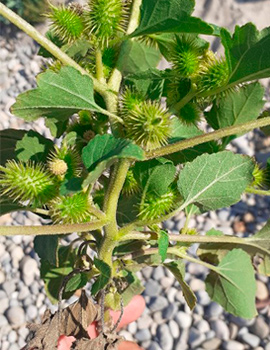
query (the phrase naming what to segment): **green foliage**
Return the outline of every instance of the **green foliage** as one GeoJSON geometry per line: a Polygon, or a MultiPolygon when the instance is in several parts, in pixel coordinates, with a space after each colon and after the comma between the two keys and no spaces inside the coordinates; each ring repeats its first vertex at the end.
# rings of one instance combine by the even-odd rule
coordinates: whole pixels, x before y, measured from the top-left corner
{"type": "MultiPolygon", "coordinates": [[[[207,291],[212,299],[222,305],[227,312],[249,319],[256,315],[253,258],[258,258],[258,272],[270,277],[270,225],[269,220],[260,231],[249,237],[243,238],[225,235],[213,228],[203,238],[196,229],[190,229],[188,225],[190,216],[236,204],[246,191],[269,196],[270,180],[270,160],[264,169],[248,156],[236,154],[225,149],[231,140],[260,125],[267,134],[269,111],[264,111],[264,89],[257,80],[270,76],[270,29],[266,28],[259,32],[251,22],[241,27],[236,26],[234,33],[192,16],[195,4],[194,0],[143,0],[140,7],[137,0],[89,0],[87,5],[50,6],[51,27],[46,35],[48,42],[28,28],[34,39],[46,45],[38,53],[49,60],[48,65],[37,77],[37,87],[18,96],[11,110],[15,115],[30,122],[43,116],[54,140],[48,139],[33,130],[28,131],[8,129],[0,131],[0,215],[19,210],[29,210],[52,221],[51,225],[28,229],[38,233],[33,245],[41,260],[41,276],[44,280],[47,294],[54,303],[59,300],[61,291],[66,299],[90,280],[92,284],[91,294],[101,303],[104,290],[106,307],[118,309],[143,289],[135,273],[146,266],[166,266],[174,275],[191,310],[196,306],[196,297],[185,280],[185,260],[199,263],[209,268],[210,272],[206,280],[207,291]],[[162,222],[184,211],[187,220],[178,235],[162,230],[162,222]],[[210,43],[201,38],[201,34],[220,36],[225,52],[225,57],[218,57],[210,48],[210,43]],[[59,233],[67,234],[77,231],[79,237],[65,246],[59,233]],[[162,57],[170,63],[171,68],[163,70],[157,68],[162,57]],[[188,248],[198,242],[197,259],[189,255],[188,248]]],[[[0,234],[12,233],[8,227],[0,227],[0,234]]]]}

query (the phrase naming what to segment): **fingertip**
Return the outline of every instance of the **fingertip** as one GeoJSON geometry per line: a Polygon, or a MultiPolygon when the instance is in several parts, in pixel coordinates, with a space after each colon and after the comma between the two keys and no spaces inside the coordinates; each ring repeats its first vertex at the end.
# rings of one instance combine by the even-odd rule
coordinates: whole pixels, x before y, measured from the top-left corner
{"type": "Polygon", "coordinates": [[[132,342],[125,342],[127,341],[120,343],[119,348],[118,346],[118,350],[144,350],[136,344],[132,342]]]}

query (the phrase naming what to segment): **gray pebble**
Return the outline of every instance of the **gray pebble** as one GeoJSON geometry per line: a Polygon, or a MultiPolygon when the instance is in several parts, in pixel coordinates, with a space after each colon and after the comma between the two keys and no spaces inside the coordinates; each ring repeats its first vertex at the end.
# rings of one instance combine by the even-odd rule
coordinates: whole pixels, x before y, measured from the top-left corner
{"type": "Polygon", "coordinates": [[[206,275],[208,273],[208,269],[204,266],[194,263],[189,263],[187,269],[190,274],[198,276],[199,275],[206,275]]]}
{"type": "Polygon", "coordinates": [[[157,335],[158,341],[162,350],[173,350],[173,343],[174,343],[173,339],[170,335],[170,331],[168,326],[167,324],[163,324],[159,326],[157,330],[157,335]]]}
{"type": "Polygon", "coordinates": [[[261,339],[263,339],[267,337],[268,336],[270,332],[269,327],[264,320],[263,317],[259,317],[261,316],[257,317],[253,325],[249,328],[251,332],[258,336],[261,339]]]}
{"type": "Polygon", "coordinates": [[[2,284],[5,280],[6,276],[5,278],[5,273],[4,272],[0,270],[0,284],[2,284]]]}
{"type": "Polygon", "coordinates": [[[29,319],[32,320],[36,319],[37,315],[38,315],[38,311],[35,305],[29,305],[26,310],[26,313],[29,319]]]}
{"type": "Polygon", "coordinates": [[[167,295],[166,293],[169,302],[172,303],[175,301],[176,294],[178,293],[177,289],[172,287],[172,288],[169,289],[167,295]]]}
{"type": "Polygon", "coordinates": [[[151,339],[151,334],[149,330],[150,329],[142,329],[137,332],[136,331],[135,338],[138,339],[136,340],[141,342],[146,341],[151,339]]]}
{"type": "Polygon", "coordinates": [[[218,304],[214,302],[211,302],[207,307],[205,313],[205,317],[210,319],[217,318],[223,313],[223,308],[218,304]]]}
{"type": "Polygon", "coordinates": [[[9,308],[6,313],[7,318],[10,324],[15,327],[18,327],[24,324],[25,320],[25,316],[24,311],[21,307],[17,306],[15,306],[10,308],[9,308]]]}
{"type": "Polygon", "coordinates": [[[146,282],[145,287],[145,289],[144,294],[145,294],[151,297],[154,297],[159,295],[161,291],[161,287],[159,283],[156,280],[150,279],[146,282]]]}
{"type": "Polygon", "coordinates": [[[168,301],[165,297],[161,296],[157,296],[159,297],[155,297],[151,298],[149,308],[152,312],[158,311],[162,310],[167,307],[168,303],[168,301]]]}
{"type": "Polygon", "coordinates": [[[235,340],[238,334],[239,328],[236,324],[232,323],[230,323],[229,326],[230,335],[230,339],[234,340],[234,338],[235,340]]]}
{"type": "Polygon", "coordinates": [[[1,314],[0,315],[0,327],[2,327],[9,324],[8,323],[8,322],[5,316],[1,314]]]}
{"type": "Polygon", "coordinates": [[[162,350],[157,342],[153,341],[152,343],[151,341],[150,347],[149,345],[148,350],[162,350]]]}
{"type": "Polygon", "coordinates": [[[265,349],[266,350],[270,350],[270,342],[266,344],[265,349]]]}
{"type": "Polygon", "coordinates": [[[253,348],[258,346],[260,343],[260,338],[257,336],[253,334],[247,333],[245,333],[245,334],[241,336],[242,341],[249,345],[249,346],[253,347],[253,348]]]}
{"type": "Polygon", "coordinates": [[[170,320],[168,326],[169,324],[169,327],[171,334],[174,339],[178,339],[180,334],[180,329],[178,325],[175,320],[170,320]]]}
{"type": "Polygon", "coordinates": [[[164,269],[162,266],[159,266],[153,269],[153,273],[152,275],[153,279],[158,281],[164,277],[165,276],[164,269]]]}
{"type": "Polygon", "coordinates": [[[230,212],[228,209],[224,209],[220,210],[217,214],[220,221],[227,222],[229,218],[230,212]]]}
{"type": "Polygon", "coordinates": [[[25,256],[21,261],[20,264],[20,268],[24,276],[30,276],[38,274],[38,265],[35,259],[33,259],[29,256],[25,256]]]}
{"type": "Polygon", "coordinates": [[[8,341],[11,343],[15,343],[17,340],[17,334],[13,329],[10,333],[9,331],[8,337],[8,341]]]}
{"type": "Polygon", "coordinates": [[[10,296],[16,289],[16,285],[14,281],[12,280],[8,280],[10,281],[5,281],[2,285],[2,289],[5,291],[8,296],[10,296]]]}
{"type": "Polygon", "coordinates": [[[18,344],[12,344],[9,349],[10,350],[20,350],[20,348],[18,344]]]}
{"type": "Polygon", "coordinates": [[[191,279],[191,280],[189,284],[190,288],[194,291],[192,292],[197,292],[201,290],[204,290],[205,289],[205,285],[204,281],[201,280],[196,278],[195,278],[191,279]]]}
{"type": "Polygon", "coordinates": [[[154,313],[152,317],[153,317],[154,322],[158,325],[162,324],[163,322],[164,324],[164,320],[162,316],[162,312],[160,311],[158,311],[154,313]]]}
{"type": "Polygon", "coordinates": [[[216,350],[220,349],[221,341],[219,338],[213,338],[211,339],[206,341],[202,344],[202,348],[206,350],[216,350]]]}
{"type": "Polygon", "coordinates": [[[190,329],[188,342],[191,348],[196,348],[204,342],[206,338],[205,335],[206,334],[203,334],[198,330],[195,328],[193,327],[190,329]]]}
{"type": "Polygon", "coordinates": [[[184,313],[183,311],[179,311],[175,316],[175,320],[179,326],[179,327],[183,329],[189,329],[192,323],[192,316],[189,314],[184,313]]]}
{"type": "Polygon", "coordinates": [[[202,319],[202,320],[197,323],[196,323],[195,327],[202,333],[206,333],[206,332],[210,331],[210,327],[208,322],[206,320],[202,319]]]}
{"type": "Polygon", "coordinates": [[[144,314],[138,319],[137,324],[138,329],[142,329],[149,328],[153,322],[152,318],[148,315],[146,314],[144,314]]]}
{"type": "Polygon", "coordinates": [[[223,345],[223,349],[226,350],[244,350],[246,346],[241,343],[237,341],[231,340],[224,342],[223,345]]]}
{"type": "Polygon", "coordinates": [[[211,300],[208,294],[205,290],[199,290],[196,294],[198,300],[198,304],[203,305],[201,306],[205,306],[210,304],[211,300]]]}
{"type": "Polygon", "coordinates": [[[160,282],[161,286],[165,289],[167,289],[171,287],[175,281],[175,280],[176,279],[172,278],[166,276],[164,277],[160,280],[160,282]]]}
{"type": "Polygon", "coordinates": [[[178,308],[176,304],[168,304],[170,305],[163,310],[163,314],[162,314],[164,319],[171,320],[175,315],[178,310],[178,308]]]}
{"type": "Polygon", "coordinates": [[[18,300],[23,300],[30,295],[30,292],[27,286],[23,285],[22,285],[19,292],[18,296],[18,300]]]}
{"type": "Polygon", "coordinates": [[[230,315],[229,317],[231,322],[235,323],[236,325],[240,327],[251,326],[253,323],[254,325],[255,319],[253,319],[249,320],[234,316],[235,315],[230,315]]]}
{"type": "Polygon", "coordinates": [[[6,296],[4,299],[3,297],[0,301],[0,314],[4,314],[4,312],[8,309],[9,305],[9,300],[6,296]]]}
{"type": "Polygon", "coordinates": [[[153,270],[153,268],[149,266],[145,267],[142,271],[142,273],[145,279],[147,280],[151,277],[153,270]]]}
{"type": "Polygon", "coordinates": [[[216,333],[216,337],[219,338],[223,340],[229,340],[230,335],[228,327],[225,322],[219,319],[211,322],[211,329],[216,333]]]}
{"type": "Polygon", "coordinates": [[[137,327],[138,329],[137,324],[137,322],[133,322],[129,324],[128,326],[128,330],[133,336],[137,331],[137,327]]]}

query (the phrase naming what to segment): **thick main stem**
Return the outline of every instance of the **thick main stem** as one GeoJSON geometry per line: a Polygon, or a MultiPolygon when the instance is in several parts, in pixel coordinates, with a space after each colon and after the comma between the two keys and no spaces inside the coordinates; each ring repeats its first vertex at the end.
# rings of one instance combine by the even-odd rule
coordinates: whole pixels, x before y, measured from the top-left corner
{"type": "Polygon", "coordinates": [[[150,159],[167,155],[202,144],[203,143],[211,141],[220,139],[224,137],[233,135],[238,134],[245,133],[254,129],[270,125],[270,117],[264,118],[249,122],[224,128],[205,134],[188,139],[177,142],[160,148],[152,151],[148,151],[146,154],[147,159],[150,159]]]}

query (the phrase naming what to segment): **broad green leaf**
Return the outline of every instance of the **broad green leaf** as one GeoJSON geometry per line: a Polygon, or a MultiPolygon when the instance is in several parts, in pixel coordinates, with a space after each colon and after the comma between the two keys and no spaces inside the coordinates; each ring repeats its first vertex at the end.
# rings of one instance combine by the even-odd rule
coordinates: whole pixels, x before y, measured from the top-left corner
{"type": "MultiPolygon", "coordinates": [[[[45,35],[47,39],[48,39],[54,44],[58,47],[60,47],[64,44],[63,43],[60,39],[60,38],[55,35],[51,30],[48,30],[45,35]]],[[[45,58],[54,58],[54,57],[51,53],[41,46],[37,54],[45,58]]]]}
{"type": "Polygon", "coordinates": [[[208,34],[216,34],[217,28],[201,20],[200,18],[192,17],[190,15],[194,7],[194,1],[184,0],[143,0],[141,8],[141,20],[138,28],[129,36],[132,37],[160,33],[189,33],[208,34]]]}
{"type": "Polygon", "coordinates": [[[122,297],[124,306],[127,306],[133,297],[133,296],[138,295],[140,295],[144,290],[144,288],[140,280],[135,273],[128,271],[128,273],[126,279],[128,283],[128,286],[121,295],[122,297]]]}
{"type": "Polygon", "coordinates": [[[7,197],[1,195],[0,200],[0,216],[4,215],[8,213],[15,212],[13,211],[25,210],[25,207],[22,206],[17,203],[16,203],[7,197]]]}
{"type": "Polygon", "coordinates": [[[207,210],[212,210],[229,206],[239,201],[242,194],[253,179],[252,173],[254,169],[254,162],[248,157],[235,154],[229,151],[224,151],[216,154],[205,154],[197,158],[192,162],[186,164],[184,168],[180,173],[178,184],[178,189],[184,200],[184,205],[186,206],[192,203],[207,210]]]}
{"type": "Polygon", "coordinates": [[[134,169],[134,176],[143,189],[143,192],[146,193],[150,192],[160,196],[166,193],[170,184],[173,182],[176,173],[176,169],[172,162],[164,158],[159,158],[153,160],[142,162],[136,162],[134,169]]]}
{"type": "Polygon", "coordinates": [[[102,289],[107,285],[110,280],[111,276],[111,270],[110,266],[103,261],[96,258],[94,259],[94,263],[96,267],[100,272],[101,273],[97,278],[92,287],[91,292],[92,295],[95,295],[102,289]]]}
{"type": "Polygon", "coordinates": [[[53,141],[46,138],[37,132],[32,130],[30,130],[25,134],[21,140],[17,141],[15,150],[17,159],[24,162],[31,161],[41,162],[45,162],[48,154],[51,149],[53,149],[54,144],[53,141]]]}
{"type": "Polygon", "coordinates": [[[61,184],[60,189],[60,195],[65,196],[71,194],[73,194],[82,190],[82,181],[84,181],[80,178],[72,178],[70,179],[65,179],[63,183],[61,184]]]}
{"type": "Polygon", "coordinates": [[[204,133],[194,124],[188,125],[182,122],[176,117],[174,117],[171,121],[171,127],[170,125],[171,131],[169,141],[170,144],[185,139],[201,135],[204,133]]]}
{"type": "Polygon", "coordinates": [[[270,27],[266,28],[259,32],[254,24],[248,23],[241,27],[237,26],[236,25],[234,34],[232,36],[225,28],[221,29],[221,35],[222,43],[225,49],[226,58],[229,65],[230,73],[228,81],[228,85],[233,85],[245,82],[270,77],[270,27]]]}
{"type": "Polygon", "coordinates": [[[45,261],[48,261],[51,265],[56,266],[58,265],[58,251],[59,237],[56,235],[42,235],[40,236],[36,236],[34,240],[34,249],[37,254],[38,254],[39,258],[45,261]]]}
{"type": "Polygon", "coordinates": [[[257,119],[263,106],[266,103],[263,101],[264,93],[264,89],[258,82],[241,87],[238,91],[231,91],[226,94],[222,97],[215,101],[210,111],[205,113],[208,123],[216,130],[229,126],[237,125],[243,123],[257,119]]]}
{"type": "MultiPolygon", "coordinates": [[[[66,277],[66,276],[72,272],[75,264],[76,258],[76,251],[71,251],[69,246],[63,246],[58,249],[58,265],[57,267],[51,264],[46,260],[41,259],[41,267],[40,271],[41,277],[44,280],[46,293],[52,303],[57,303],[59,298],[59,293],[66,277]]],[[[80,274],[81,277],[79,278],[75,275],[68,280],[69,286],[68,291],[63,294],[63,298],[66,299],[72,296],[76,290],[84,286],[87,282],[84,275],[80,274]]]]}
{"type": "Polygon", "coordinates": [[[257,314],[255,305],[256,283],[254,270],[249,255],[241,249],[234,249],[226,255],[215,269],[217,271],[211,271],[206,280],[206,289],[212,300],[220,304],[227,311],[237,316],[248,319],[254,318],[257,314]]]}
{"type": "Polygon", "coordinates": [[[64,120],[80,110],[101,111],[101,108],[95,103],[93,92],[93,83],[90,77],[82,74],[74,68],[67,66],[63,66],[58,73],[49,70],[37,76],[37,82],[38,86],[36,89],[30,90],[19,95],[16,102],[11,109],[15,115],[29,121],[37,119],[40,117],[50,117],[55,118],[58,120],[64,120]]]}
{"type": "Polygon", "coordinates": [[[16,158],[16,154],[15,150],[17,142],[22,139],[27,131],[26,130],[6,129],[0,131],[0,145],[1,143],[0,152],[0,165],[4,166],[5,165],[7,160],[10,160],[16,158]]]}
{"type": "Polygon", "coordinates": [[[68,117],[63,120],[58,120],[55,118],[50,118],[45,120],[45,124],[46,126],[50,131],[52,136],[56,138],[58,138],[66,131],[68,124],[68,117]]]}
{"type": "Polygon", "coordinates": [[[87,274],[83,272],[82,272],[75,274],[67,283],[65,289],[66,294],[67,293],[72,293],[73,295],[74,291],[75,291],[83,287],[87,284],[88,280],[87,274]]]}
{"type": "Polygon", "coordinates": [[[123,139],[116,138],[111,135],[107,134],[105,135],[97,135],[83,148],[82,155],[82,159],[85,166],[89,172],[88,176],[84,183],[84,186],[95,181],[101,175],[103,171],[111,166],[117,159],[124,158],[129,158],[135,160],[144,160],[144,151],[138,146],[134,144],[130,141],[123,139]]]}
{"type": "Polygon", "coordinates": [[[184,297],[187,303],[191,310],[193,310],[196,304],[197,300],[195,295],[188,285],[184,280],[185,272],[185,265],[183,261],[178,260],[167,263],[163,265],[170,270],[180,284],[184,297]]]}
{"type": "Polygon", "coordinates": [[[126,40],[122,45],[120,54],[119,58],[117,62],[117,69],[125,76],[129,74],[146,71],[151,68],[155,68],[160,60],[161,56],[157,49],[150,47],[143,43],[135,41],[130,40],[126,40]]]}
{"type": "Polygon", "coordinates": [[[162,262],[164,262],[166,260],[168,247],[169,247],[169,237],[166,231],[161,230],[159,234],[158,243],[158,247],[159,253],[161,257],[162,262]]]}
{"type": "Polygon", "coordinates": [[[121,242],[114,248],[113,255],[118,255],[116,256],[125,255],[131,253],[135,252],[133,251],[138,251],[142,249],[143,245],[145,245],[145,241],[141,240],[128,240],[130,241],[121,242]]]}
{"type": "Polygon", "coordinates": [[[119,225],[123,225],[131,222],[136,220],[138,217],[139,211],[139,207],[141,199],[137,194],[133,194],[135,195],[127,196],[121,196],[118,203],[117,214],[117,221],[119,225]]]}

